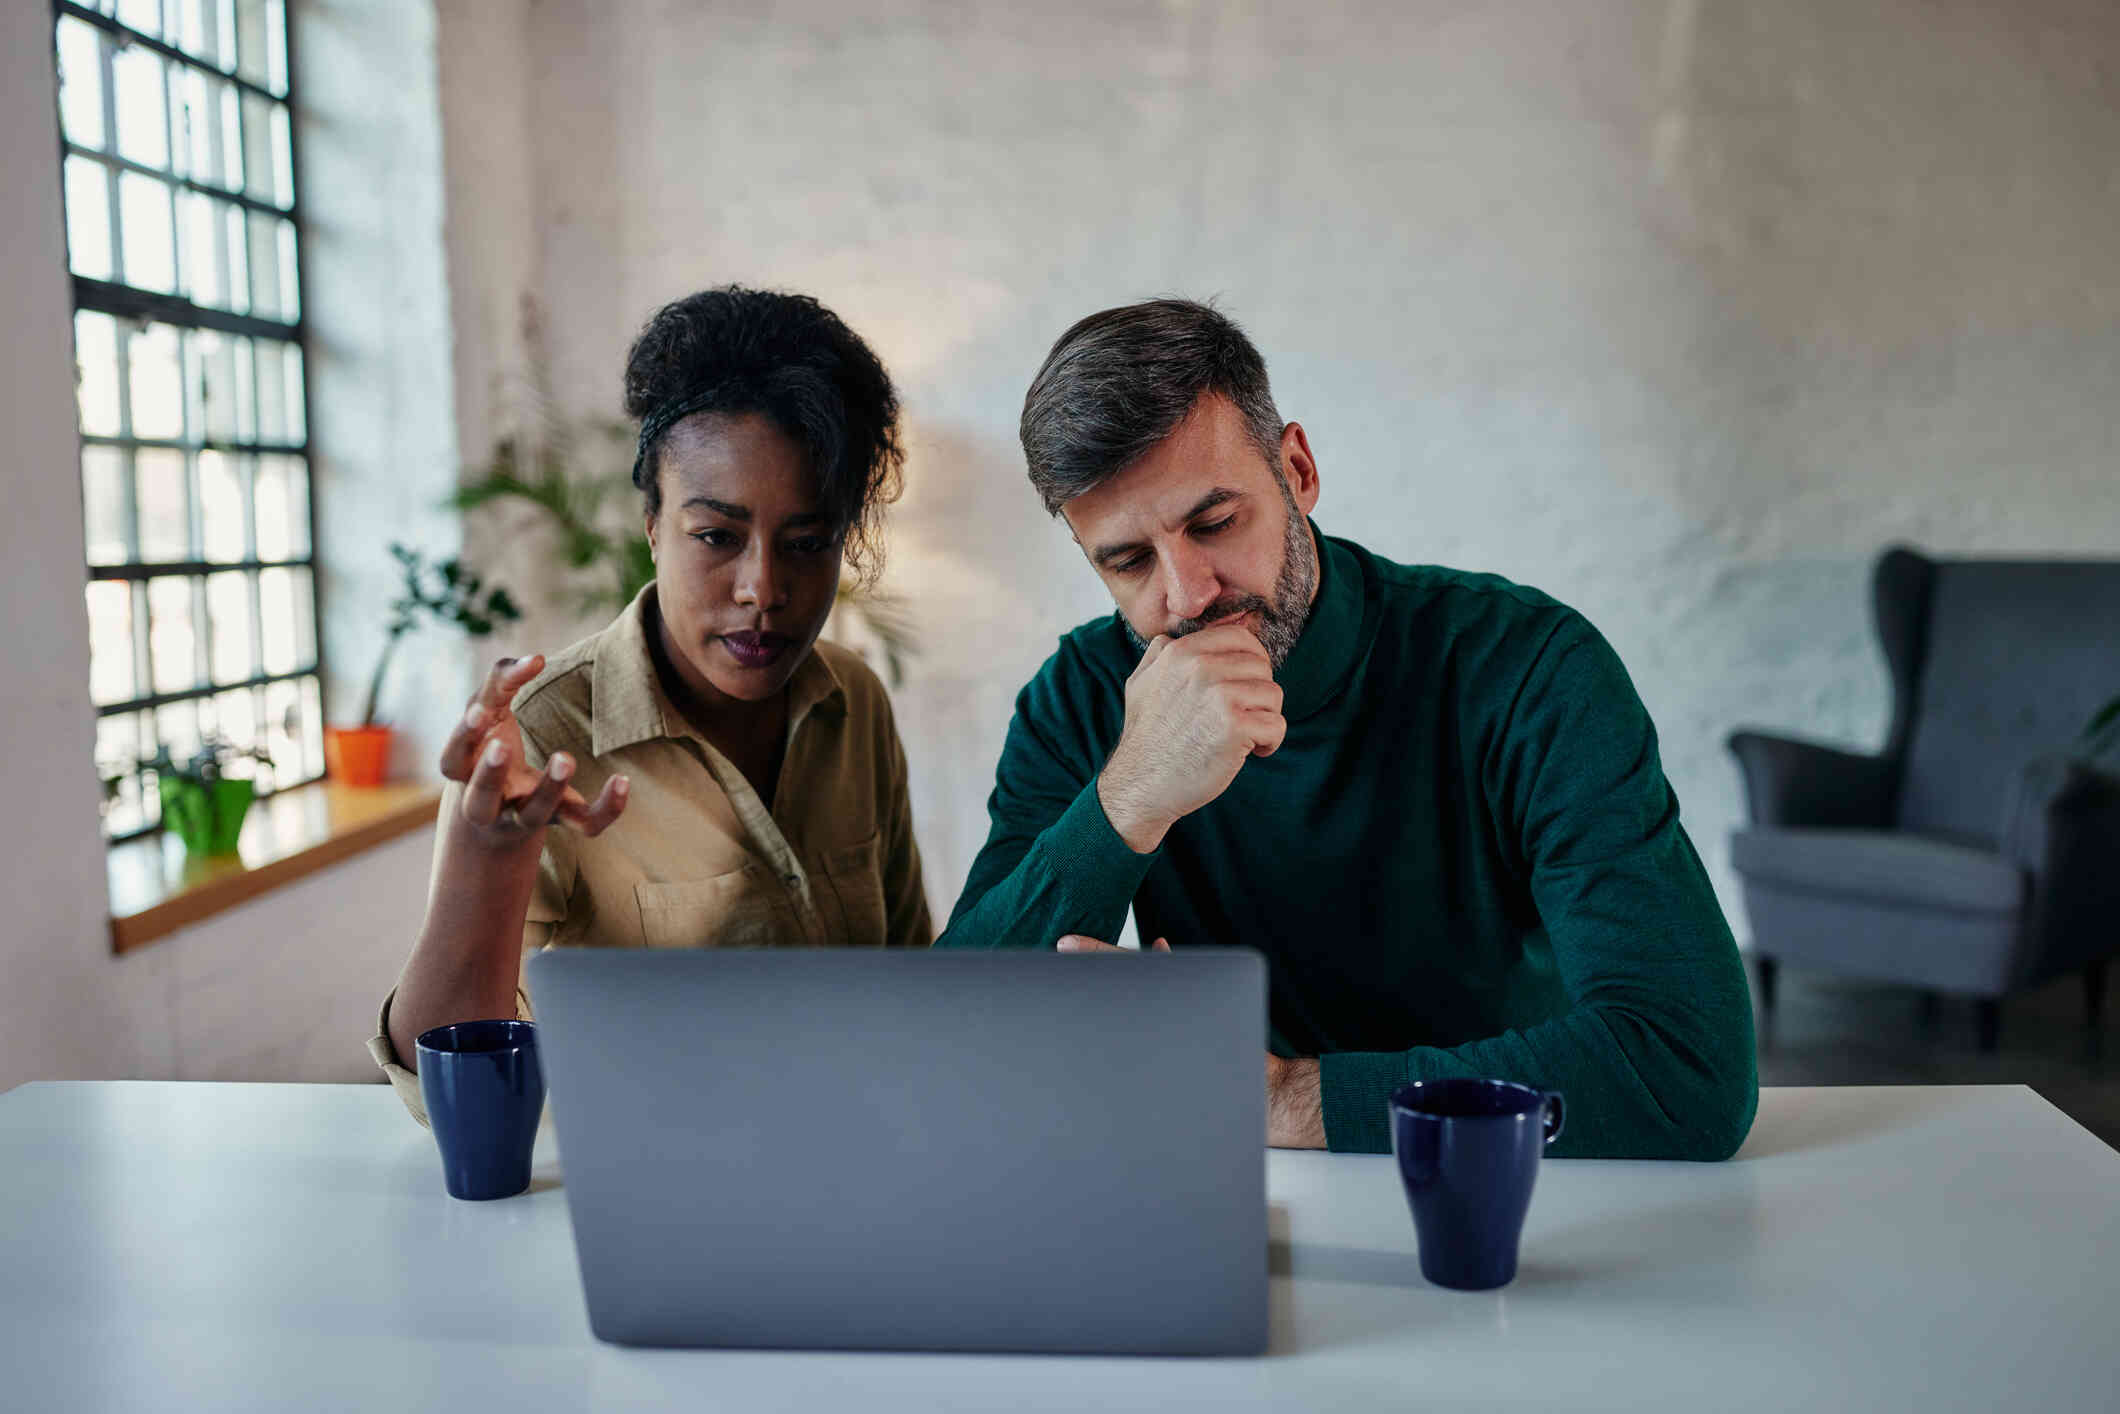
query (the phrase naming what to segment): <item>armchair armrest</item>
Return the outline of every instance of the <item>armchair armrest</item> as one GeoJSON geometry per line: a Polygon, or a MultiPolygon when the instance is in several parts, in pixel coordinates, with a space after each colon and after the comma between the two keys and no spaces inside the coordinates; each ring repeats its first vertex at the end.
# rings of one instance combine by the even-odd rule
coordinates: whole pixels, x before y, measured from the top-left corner
{"type": "Polygon", "coordinates": [[[1727,747],[1737,759],[1745,782],[1752,823],[1757,826],[1825,828],[1885,828],[1889,826],[1895,780],[1895,763],[1885,757],[1849,752],[1801,740],[1741,730],[1728,738],[1727,747]]]}

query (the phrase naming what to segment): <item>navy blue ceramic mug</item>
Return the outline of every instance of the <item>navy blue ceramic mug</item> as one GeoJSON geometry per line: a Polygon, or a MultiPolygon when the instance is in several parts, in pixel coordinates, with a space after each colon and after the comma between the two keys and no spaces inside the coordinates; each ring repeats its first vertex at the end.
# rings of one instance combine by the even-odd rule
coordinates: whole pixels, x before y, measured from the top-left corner
{"type": "Polygon", "coordinates": [[[479,1200],[510,1197],[529,1188],[533,1146],[546,1092],[533,1023],[515,1020],[478,1020],[436,1027],[421,1034],[416,1040],[418,1074],[429,1123],[441,1154],[447,1191],[455,1198],[479,1200]]]}
{"type": "Polygon", "coordinates": [[[1542,1152],[1561,1132],[1565,1108],[1561,1094],[1502,1080],[1454,1078],[1417,1082],[1395,1089],[1389,1102],[1393,1149],[1415,1222],[1421,1271],[1432,1284],[1455,1289],[1482,1290],[1505,1286],[1516,1274],[1519,1242],[1542,1152]]]}

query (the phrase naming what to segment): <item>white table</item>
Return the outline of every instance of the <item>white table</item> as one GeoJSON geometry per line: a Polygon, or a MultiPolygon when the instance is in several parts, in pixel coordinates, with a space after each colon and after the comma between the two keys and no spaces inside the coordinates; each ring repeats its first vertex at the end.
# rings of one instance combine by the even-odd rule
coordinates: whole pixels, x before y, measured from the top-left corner
{"type": "Polygon", "coordinates": [[[189,1410],[525,1411],[638,1408],[997,1410],[1554,1407],[2114,1410],[2120,1396],[2120,1157],[2024,1087],[1768,1090],[1745,1152],[1725,1165],[1553,1161],[1541,1173],[1517,1281],[1500,1293],[1454,1294],[1419,1277],[1411,1225],[1388,1157],[1273,1154],[1273,1353],[1258,1360],[1115,1359],[627,1350],[598,1344],[588,1332],[556,1162],[544,1158],[531,1194],[485,1205],[447,1199],[431,1143],[385,1088],[66,1082],[23,1086],[0,1098],[0,1407],[20,1411],[189,1410]]]}

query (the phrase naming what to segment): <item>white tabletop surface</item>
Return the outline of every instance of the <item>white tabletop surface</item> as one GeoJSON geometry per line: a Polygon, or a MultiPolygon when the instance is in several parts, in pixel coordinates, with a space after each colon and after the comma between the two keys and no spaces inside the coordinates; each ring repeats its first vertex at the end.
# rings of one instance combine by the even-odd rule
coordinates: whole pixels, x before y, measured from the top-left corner
{"type": "Polygon", "coordinates": [[[1249,1361],[626,1350],[597,1343],[588,1331],[556,1158],[542,1157],[531,1194],[485,1205],[446,1198],[432,1144],[386,1088],[128,1083],[34,1083],[0,1096],[0,1407],[20,1411],[187,1410],[537,1411],[587,1409],[1190,1410],[1520,1407],[2115,1410],[2120,1392],[2120,1155],[2023,1087],[1768,1090],[1745,1151],[1725,1165],[1550,1161],[1538,1179],[1517,1282],[1499,1293],[1450,1293],[1422,1281],[1402,1194],[1388,1157],[1273,1153],[1272,1353],[1249,1361]]]}

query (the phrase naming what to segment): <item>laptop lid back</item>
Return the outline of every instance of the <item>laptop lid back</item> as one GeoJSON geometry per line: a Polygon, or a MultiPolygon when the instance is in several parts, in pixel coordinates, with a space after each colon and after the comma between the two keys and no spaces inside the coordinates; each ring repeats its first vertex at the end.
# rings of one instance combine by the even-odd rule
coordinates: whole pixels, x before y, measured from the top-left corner
{"type": "Polygon", "coordinates": [[[1265,969],[1257,953],[1234,948],[1123,956],[1012,952],[549,950],[531,959],[529,973],[591,1326],[602,1339],[644,1345],[1193,1354],[1256,1354],[1267,1342],[1264,1071],[1265,969]]]}

